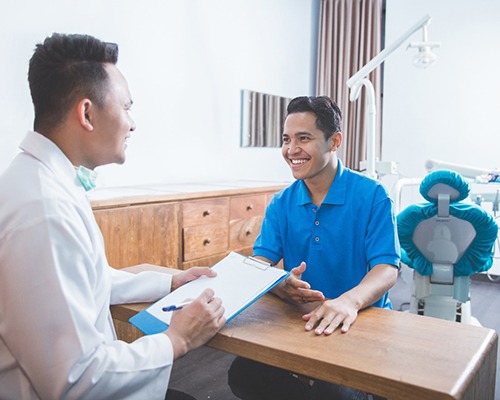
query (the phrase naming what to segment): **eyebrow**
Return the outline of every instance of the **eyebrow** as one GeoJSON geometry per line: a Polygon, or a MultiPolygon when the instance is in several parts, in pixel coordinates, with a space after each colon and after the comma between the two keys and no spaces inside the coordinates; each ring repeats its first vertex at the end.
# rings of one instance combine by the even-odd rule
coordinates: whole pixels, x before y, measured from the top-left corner
{"type": "Polygon", "coordinates": [[[292,134],[284,133],[283,132],[282,136],[304,136],[302,135],[310,136],[314,136],[313,134],[307,131],[300,131],[292,134]]]}

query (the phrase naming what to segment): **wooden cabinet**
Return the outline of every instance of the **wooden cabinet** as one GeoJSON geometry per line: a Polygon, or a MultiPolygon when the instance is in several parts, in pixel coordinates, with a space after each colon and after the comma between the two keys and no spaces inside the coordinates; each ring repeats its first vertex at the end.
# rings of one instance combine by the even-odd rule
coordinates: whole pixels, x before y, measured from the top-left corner
{"type": "Polygon", "coordinates": [[[107,258],[110,265],[115,268],[122,268],[143,263],[175,267],[179,264],[180,249],[179,244],[179,233],[178,229],[179,221],[178,215],[179,203],[174,202],[162,204],[149,204],[94,210],[94,215],[104,237],[107,258]]]}
{"type": "MultiPolygon", "coordinates": [[[[140,196],[127,196],[127,191],[123,189],[123,196],[111,198],[91,199],[97,222],[103,234],[108,260],[112,267],[122,268],[143,263],[147,263],[181,269],[185,269],[195,266],[211,266],[223,258],[232,250],[247,255],[251,255],[254,242],[259,233],[266,207],[272,196],[286,185],[280,184],[269,186],[220,189],[214,184],[214,190],[185,193],[170,193],[164,184],[165,194],[158,193],[158,189],[152,190],[150,194],[142,187],[140,196]]],[[[134,187],[135,192],[140,191],[134,187]]]]}

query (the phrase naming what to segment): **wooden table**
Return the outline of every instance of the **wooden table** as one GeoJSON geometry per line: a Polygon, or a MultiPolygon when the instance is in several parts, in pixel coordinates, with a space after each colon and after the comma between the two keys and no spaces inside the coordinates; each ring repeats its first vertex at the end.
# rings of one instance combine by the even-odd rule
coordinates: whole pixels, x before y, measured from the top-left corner
{"type": "MultiPolygon", "coordinates": [[[[461,399],[494,400],[498,336],[494,330],[401,312],[372,308],[361,311],[356,322],[346,335],[337,331],[327,337],[304,331],[304,323],[301,318],[306,306],[295,306],[282,301],[273,295],[269,294],[261,298],[226,325],[207,345],[216,349],[249,358],[311,377],[356,388],[391,399],[417,400],[461,399]]],[[[127,322],[130,317],[144,308],[145,303],[111,307],[119,337],[130,342],[143,334],[127,322]]],[[[145,269],[156,269],[152,266],[144,265],[130,269],[134,272],[145,269]]],[[[176,272],[168,269],[159,269],[165,272],[176,272]]]]}

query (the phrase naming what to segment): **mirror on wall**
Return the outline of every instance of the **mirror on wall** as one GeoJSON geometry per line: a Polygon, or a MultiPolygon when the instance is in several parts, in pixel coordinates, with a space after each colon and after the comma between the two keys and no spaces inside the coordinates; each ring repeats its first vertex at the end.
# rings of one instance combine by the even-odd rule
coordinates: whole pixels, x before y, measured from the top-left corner
{"type": "Polygon", "coordinates": [[[283,125],[286,115],[286,108],[291,99],[285,97],[274,95],[248,90],[242,90],[241,95],[241,147],[281,147],[281,140],[283,125]]]}

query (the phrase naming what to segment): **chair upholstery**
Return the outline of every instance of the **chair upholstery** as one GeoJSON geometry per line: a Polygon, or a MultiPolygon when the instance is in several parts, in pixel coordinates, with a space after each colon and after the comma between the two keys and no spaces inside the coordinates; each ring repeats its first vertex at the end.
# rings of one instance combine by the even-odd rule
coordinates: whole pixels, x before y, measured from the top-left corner
{"type": "Polygon", "coordinates": [[[454,310],[469,301],[469,277],[475,273],[485,271],[491,268],[494,243],[498,233],[498,227],[492,216],[475,204],[461,202],[469,196],[470,187],[460,174],[449,170],[437,170],[426,176],[420,186],[420,193],[428,203],[410,205],[397,216],[398,233],[401,246],[401,258],[403,263],[414,269],[414,290],[410,307],[411,312],[453,320],[462,319],[454,310]]]}

